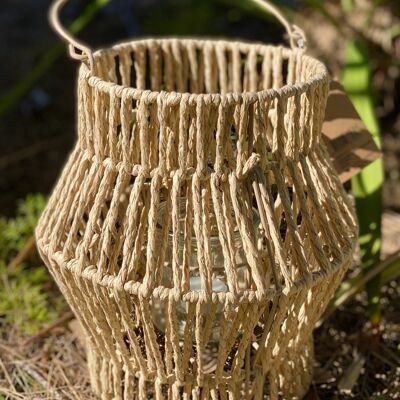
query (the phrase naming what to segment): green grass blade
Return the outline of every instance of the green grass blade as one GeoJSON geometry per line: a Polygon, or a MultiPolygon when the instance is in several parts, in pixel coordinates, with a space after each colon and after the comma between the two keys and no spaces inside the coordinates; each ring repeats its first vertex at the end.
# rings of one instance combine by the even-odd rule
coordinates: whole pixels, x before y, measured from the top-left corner
{"type": "MultiPolygon", "coordinates": [[[[360,243],[361,257],[364,273],[368,273],[380,260],[381,236],[382,194],[382,186],[384,181],[382,160],[380,158],[368,166],[352,179],[352,190],[354,195],[360,227],[360,243]]],[[[346,45],[345,65],[342,77],[342,82],[357,111],[380,149],[381,146],[380,133],[378,122],[375,114],[371,81],[370,61],[364,45],[360,42],[349,40],[346,45]]],[[[380,323],[380,273],[366,284],[368,300],[368,312],[371,323],[376,326],[380,323]]]]}
{"type": "Polygon", "coordinates": [[[362,271],[355,276],[343,282],[336,292],[324,313],[323,317],[321,319],[320,324],[325,320],[340,306],[347,302],[351,299],[364,288],[365,284],[367,284],[377,276],[380,275],[382,285],[400,277],[400,251],[397,251],[375,266],[366,273],[362,271]]]}
{"type": "MultiPolygon", "coordinates": [[[[29,91],[33,86],[51,67],[59,56],[63,53],[65,46],[62,42],[57,42],[50,46],[48,50],[43,54],[35,65],[14,85],[0,101],[0,119],[6,115],[9,111],[15,107],[18,103],[29,91]]],[[[77,18],[73,21],[69,27],[69,30],[74,34],[78,33],[91,21],[98,10],[107,4],[111,0],[95,0],[89,4],[77,18]]]]}

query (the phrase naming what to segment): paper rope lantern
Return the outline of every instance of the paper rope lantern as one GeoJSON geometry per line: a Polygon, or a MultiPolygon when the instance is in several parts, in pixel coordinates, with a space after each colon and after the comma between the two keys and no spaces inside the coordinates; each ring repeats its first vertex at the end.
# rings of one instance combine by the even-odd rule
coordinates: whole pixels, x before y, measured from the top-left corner
{"type": "Polygon", "coordinates": [[[56,15],[64,1],[58,1],[51,11],[55,27],[70,41],[72,55],[83,60],[78,79],[78,140],[36,230],[39,251],[87,334],[90,376],[94,391],[103,399],[210,399],[300,398],[307,390],[313,373],[312,330],[351,261],[357,237],[357,227],[353,210],[327,155],[321,136],[328,85],[328,74],[322,63],[304,54],[304,50],[219,40],[167,39],[136,40],[93,52],[61,31],[56,15]]]}

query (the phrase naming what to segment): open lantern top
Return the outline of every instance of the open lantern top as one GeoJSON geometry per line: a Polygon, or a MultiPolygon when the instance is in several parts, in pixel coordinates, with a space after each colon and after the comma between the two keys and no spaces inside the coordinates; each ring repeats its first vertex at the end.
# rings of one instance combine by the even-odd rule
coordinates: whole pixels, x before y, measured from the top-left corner
{"type": "Polygon", "coordinates": [[[300,94],[324,84],[329,79],[326,67],[319,61],[304,54],[303,50],[261,44],[222,40],[162,38],[156,39],[151,38],[132,41],[96,51],[93,55],[93,67],[87,66],[86,72],[93,76],[90,80],[91,85],[100,85],[103,91],[116,90],[120,97],[123,90],[127,97],[138,100],[146,93],[149,102],[155,101],[160,94],[170,95],[168,104],[173,105],[180,101],[185,94],[191,94],[191,104],[201,98],[204,102],[217,104],[222,101],[230,104],[245,101],[254,102],[261,99],[270,100],[279,97],[287,98],[296,94],[300,94]]]}

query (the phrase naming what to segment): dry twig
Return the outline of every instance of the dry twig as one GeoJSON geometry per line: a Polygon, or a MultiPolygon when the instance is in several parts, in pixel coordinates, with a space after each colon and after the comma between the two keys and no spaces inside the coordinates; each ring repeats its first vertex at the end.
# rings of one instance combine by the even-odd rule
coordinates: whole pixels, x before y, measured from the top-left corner
{"type": "Polygon", "coordinates": [[[48,334],[53,330],[58,327],[62,325],[70,320],[74,318],[74,313],[73,315],[72,311],[68,311],[62,316],[52,324],[47,327],[44,328],[32,336],[27,339],[24,343],[24,345],[27,345],[48,334]]]}
{"type": "Polygon", "coordinates": [[[7,272],[11,271],[28,258],[28,257],[33,251],[36,247],[36,240],[34,235],[32,235],[27,242],[25,246],[21,249],[17,255],[11,262],[8,266],[7,268],[7,272]]]}

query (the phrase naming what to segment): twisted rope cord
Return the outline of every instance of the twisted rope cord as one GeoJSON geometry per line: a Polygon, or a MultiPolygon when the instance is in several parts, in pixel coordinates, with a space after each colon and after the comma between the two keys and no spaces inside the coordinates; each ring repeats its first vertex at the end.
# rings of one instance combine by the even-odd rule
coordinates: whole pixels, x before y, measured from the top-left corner
{"type": "Polygon", "coordinates": [[[310,338],[313,327],[350,262],[356,240],[356,226],[352,208],[327,158],[320,137],[322,111],[326,95],[327,71],[316,61],[298,52],[268,46],[226,42],[152,39],[122,44],[95,54],[94,59],[99,76],[93,78],[87,66],[82,65],[79,80],[79,140],[37,229],[39,250],[89,337],[90,370],[93,388],[102,398],[145,399],[149,394],[157,398],[239,398],[260,399],[265,386],[270,398],[302,396],[311,379],[312,350],[310,338]],[[216,228],[223,258],[223,278],[227,287],[226,292],[214,292],[215,262],[211,239],[216,228]],[[200,292],[191,288],[194,259],[199,266],[197,272],[202,284],[200,292]],[[210,364],[207,355],[214,347],[215,328],[219,336],[214,362],[210,364]],[[155,322],[157,306],[164,316],[163,326],[155,322]],[[243,270],[237,268],[238,258],[242,258],[243,270]],[[165,272],[169,269],[171,278],[166,282],[165,272]]]}

